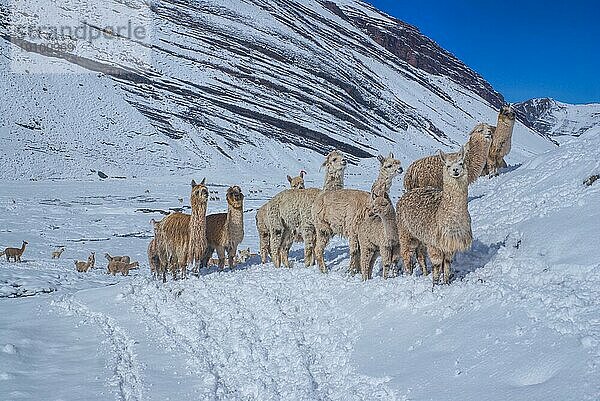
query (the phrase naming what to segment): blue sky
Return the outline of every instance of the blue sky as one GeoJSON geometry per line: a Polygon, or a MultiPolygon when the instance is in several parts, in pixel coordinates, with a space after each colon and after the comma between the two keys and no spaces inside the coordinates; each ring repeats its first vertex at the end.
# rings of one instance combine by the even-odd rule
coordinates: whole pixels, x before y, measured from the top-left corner
{"type": "Polygon", "coordinates": [[[460,1],[433,1],[367,0],[374,6],[399,19],[416,26],[425,34],[479,73],[511,102],[521,101],[534,97],[551,97],[563,102],[574,103],[600,102],[600,1],[523,0],[483,1],[468,0],[460,1]]]}

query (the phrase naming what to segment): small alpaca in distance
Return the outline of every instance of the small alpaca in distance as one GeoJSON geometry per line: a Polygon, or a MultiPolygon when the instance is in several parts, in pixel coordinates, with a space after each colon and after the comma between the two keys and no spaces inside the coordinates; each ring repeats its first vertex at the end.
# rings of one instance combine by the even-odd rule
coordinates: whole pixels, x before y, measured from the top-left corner
{"type": "Polygon", "coordinates": [[[63,246],[52,252],[52,259],[58,259],[60,258],[62,253],[64,252],[65,248],[64,246],[63,246]]]}
{"type": "Polygon", "coordinates": [[[6,255],[7,262],[8,260],[9,262],[11,257],[13,258],[14,262],[21,262],[21,257],[25,250],[26,246],[28,243],[27,241],[23,241],[21,248],[15,248],[9,247],[5,248],[3,252],[0,252],[0,256],[6,255]]]}

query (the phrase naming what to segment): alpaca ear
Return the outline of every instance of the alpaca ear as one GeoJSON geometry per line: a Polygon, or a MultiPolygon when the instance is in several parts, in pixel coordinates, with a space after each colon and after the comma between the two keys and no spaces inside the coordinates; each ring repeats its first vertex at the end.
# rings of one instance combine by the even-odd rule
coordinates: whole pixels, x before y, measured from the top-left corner
{"type": "Polygon", "coordinates": [[[441,150],[439,150],[439,156],[442,161],[443,162],[445,163],[447,159],[447,154],[445,153],[441,150]]]}
{"type": "Polygon", "coordinates": [[[393,158],[391,159],[395,158],[393,152],[390,152],[389,154],[389,158],[393,158]]]}
{"type": "Polygon", "coordinates": [[[292,183],[292,179],[289,174],[288,176],[287,174],[287,178],[288,182],[292,183]]]}
{"type": "Polygon", "coordinates": [[[192,187],[197,186],[197,184],[195,180],[193,179],[192,178],[191,185],[192,187]]]}
{"type": "Polygon", "coordinates": [[[377,158],[381,165],[383,165],[385,159],[384,158],[382,155],[378,155],[377,158]]]}
{"type": "Polygon", "coordinates": [[[461,146],[460,157],[462,159],[466,158],[465,157],[465,147],[463,146],[461,146]]]}
{"type": "Polygon", "coordinates": [[[300,173],[300,177],[302,177],[303,178],[306,173],[304,170],[301,170],[300,173]]]}
{"type": "Polygon", "coordinates": [[[206,179],[205,177],[204,177],[200,184],[201,185],[205,185],[206,179]]]}

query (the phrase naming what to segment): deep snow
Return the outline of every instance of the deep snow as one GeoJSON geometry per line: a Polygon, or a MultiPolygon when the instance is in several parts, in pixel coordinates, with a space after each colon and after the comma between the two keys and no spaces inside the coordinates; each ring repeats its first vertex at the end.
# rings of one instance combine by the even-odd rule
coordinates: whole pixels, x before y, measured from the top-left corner
{"type": "MultiPolygon", "coordinates": [[[[479,179],[469,191],[475,241],[472,249],[455,259],[456,280],[450,285],[432,288],[430,277],[397,277],[385,281],[379,276],[366,284],[344,274],[349,262],[346,242],[335,239],[326,252],[332,271],[327,275],[303,267],[301,247],[295,247],[296,267],[289,270],[260,265],[256,258],[232,271],[207,270],[199,277],[160,285],[150,278],[144,251],[151,235],[148,219],[162,216],[135,210],[180,207],[178,197],[188,198],[187,178],[72,182],[11,182],[0,195],[0,213],[5,217],[0,231],[2,246],[19,244],[23,238],[31,242],[20,265],[0,261],[0,386],[6,399],[230,400],[374,400],[597,400],[600,396],[600,251],[597,244],[600,237],[600,184],[585,188],[582,180],[600,171],[598,156],[600,136],[589,134],[509,169],[495,179],[479,179]],[[103,252],[128,253],[142,264],[130,277],[105,275],[103,252]],[[72,258],[85,259],[89,251],[96,251],[97,268],[88,274],[75,273],[72,258]],[[51,261],[50,253],[57,245],[67,245],[62,259],[51,261]]],[[[257,249],[254,210],[283,185],[276,172],[264,182],[238,178],[246,194],[246,237],[242,245],[257,249]]],[[[229,177],[210,181],[223,200],[209,202],[210,211],[223,210],[225,186],[236,181],[229,177]]],[[[348,186],[368,189],[370,176],[350,165],[348,186]]],[[[395,199],[400,194],[401,180],[397,179],[391,191],[395,199]]]]}

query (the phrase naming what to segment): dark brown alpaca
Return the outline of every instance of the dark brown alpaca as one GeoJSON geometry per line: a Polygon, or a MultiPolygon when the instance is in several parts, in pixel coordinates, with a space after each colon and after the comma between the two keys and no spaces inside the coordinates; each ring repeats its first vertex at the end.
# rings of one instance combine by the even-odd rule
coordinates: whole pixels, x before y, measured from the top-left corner
{"type": "Polygon", "coordinates": [[[5,249],[4,251],[0,253],[0,256],[5,255],[6,255],[7,262],[8,261],[10,261],[11,256],[15,262],[21,262],[21,256],[25,250],[26,246],[28,243],[27,241],[23,241],[22,246],[21,248],[14,248],[10,247],[6,248],[5,249]]]}

